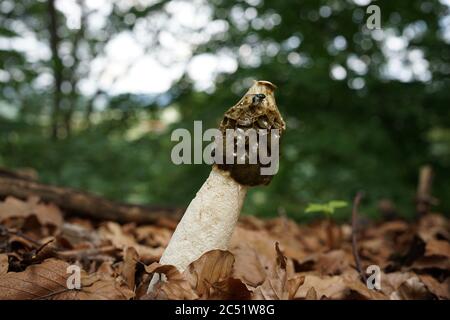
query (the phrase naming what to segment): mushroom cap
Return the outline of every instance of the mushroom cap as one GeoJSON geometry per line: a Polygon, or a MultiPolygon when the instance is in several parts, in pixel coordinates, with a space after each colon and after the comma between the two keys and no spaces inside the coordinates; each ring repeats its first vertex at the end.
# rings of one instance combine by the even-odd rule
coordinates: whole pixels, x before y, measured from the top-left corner
{"type": "MultiPolygon", "coordinates": [[[[240,101],[226,112],[219,128],[222,132],[224,147],[226,151],[226,129],[241,130],[244,134],[250,129],[255,129],[258,133],[261,128],[267,130],[267,154],[270,156],[272,152],[271,140],[272,136],[272,129],[278,129],[278,134],[281,136],[286,127],[283,119],[276,104],[274,93],[276,86],[268,81],[255,81],[240,101]]],[[[249,151],[252,146],[249,145],[249,138],[245,135],[245,144],[246,148],[245,163],[241,164],[237,164],[237,155],[235,156],[233,164],[226,164],[225,159],[225,152],[222,164],[216,164],[216,167],[229,173],[234,180],[242,185],[250,186],[263,185],[269,184],[274,175],[261,175],[261,167],[270,167],[270,164],[262,164],[258,155],[257,164],[251,164],[249,160],[249,151]]],[[[236,149],[237,137],[234,142],[235,151],[236,149]]]]}

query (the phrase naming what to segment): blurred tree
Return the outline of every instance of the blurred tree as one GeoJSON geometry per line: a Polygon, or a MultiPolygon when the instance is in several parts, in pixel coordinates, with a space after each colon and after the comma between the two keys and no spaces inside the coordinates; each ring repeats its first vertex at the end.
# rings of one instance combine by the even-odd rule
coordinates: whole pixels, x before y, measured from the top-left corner
{"type": "MultiPolygon", "coordinates": [[[[0,112],[0,164],[13,167],[30,166],[37,169],[45,181],[88,189],[111,197],[130,201],[186,204],[210,170],[205,165],[175,166],[170,160],[170,130],[179,127],[192,128],[193,120],[203,120],[204,128],[216,126],[225,109],[233,105],[254,79],[270,80],[278,85],[277,100],[288,126],[282,148],[283,157],[279,173],[268,187],[252,189],[245,211],[256,214],[276,214],[280,209],[295,217],[300,217],[307,203],[351,198],[357,190],[364,189],[373,214],[379,199],[392,199],[406,216],[412,213],[418,169],[423,163],[430,163],[436,169],[435,194],[441,201],[440,210],[450,211],[450,137],[449,90],[450,58],[449,5],[437,0],[398,2],[383,0],[326,0],[278,1],[262,0],[164,1],[108,1],[97,7],[88,5],[86,0],[76,0],[73,9],[80,13],[75,21],[69,21],[60,1],[3,0],[0,6],[0,112]],[[110,88],[127,74],[134,62],[111,75],[111,66],[116,62],[107,60],[108,47],[114,39],[125,33],[142,46],[142,55],[155,57],[168,68],[180,62],[171,58],[165,45],[169,39],[190,52],[185,55],[194,59],[219,55],[219,70],[211,82],[200,84],[195,78],[195,72],[204,68],[201,64],[186,63],[181,69],[181,77],[168,92],[160,95],[113,94],[99,82],[107,74],[110,88]],[[381,30],[369,30],[366,26],[368,4],[377,4],[381,10],[381,30]],[[200,23],[200,16],[187,17],[174,3],[196,6],[206,12],[209,21],[200,23]],[[220,65],[225,59],[238,62],[235,72],[220,65]],[[170,110],[180,115],[176,120],[168,122],[164,119],[170,110]],[[60,141],[48,141],[49,132],[60,141]]],[[[149,78],[156,76],[149,69],[149,78]]]]}
{"type": "MultiPolygon", "coordinates": [[[[265,190],[254,190],[253,202],[246,208],[256,212],[276,212],[274,205],[284,207],[290,212],[299,212],[306,202],[343,198],[350,199],[358,189],[365,189],[374,208],[377,199],[390,198],[400,205],[404,214],[412,215],[414,191],[420,164],[431,163],[438,173],[434,189],[442,201],[442,209],[449,211],[449,145],[440,145],[445,151],[439,154],[432,149],[436,143],[429,135],[438,128],[449,128],[450,122],[449,106],[450,40],[448,35],[449,7],[440,1],[410,1],[406,2],[378,1],[372,2],[381,8],[382,30],[368,30],[365,24],[368,15],[365,11],[371,1],[262,1],[258,0],[234,1],[218,0],[214,2],[214,19],[225,22],[228,27],[227,31],[198,49],[197,54],[228,52],[239,60],[239,68],[231,76],[219,76],[215,85],[217,91],[194,104],[198,110],[195,117],[218,117],[223,108],[230,105],[249,83],[250,79],[267,79],[279,85],[278,102],[287,120],[288,129],[284,143],[281,170],[271,185],[265,190]],[[211,106],[222,106],[213,110],[211,106]]],[[[180,101],[180,105],[193,105],[180,101]]]]}

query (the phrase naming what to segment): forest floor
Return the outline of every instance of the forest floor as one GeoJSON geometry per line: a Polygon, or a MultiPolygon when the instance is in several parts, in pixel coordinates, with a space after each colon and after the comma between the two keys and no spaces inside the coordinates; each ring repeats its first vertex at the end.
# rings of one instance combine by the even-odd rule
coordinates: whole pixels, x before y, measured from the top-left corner
{"type": "Polygon", "coordinates": [[[359,221],[359,231],[353,234],[349,224],[330,224],[326,219],[303,225],[284,217],[264,220],[250,216],[242,217],[234,233],[229,251],[212,250],[194,262],[181,274],[172,266],[162,266],[157,263],[177,224],[176,218],[161,218],[150,224],[125,223],[121,224],[114,221],[102,221],[65,214],[59,207],[32,197],[25,201],[9,196],[0,203],[0,299],[450,299],[450,240],[449,219],[439,214],[426,214],[413,223],[398,219],[376,223],[359,221]],[[145,294],[153,271],[166,274],[168,281],[158,287],[152,295],[145,294]],[[374,290],[368,289],[367,283],[375,284],[374,290]],[[358,272],[355,253],[361,265],[358,272]],[[367,273],[368,266],[375,266],[367,273]],[[352,246],[352,235],[356,240],[352,246]],[[76,275],[80,281],[78,288],[76,275]]]}

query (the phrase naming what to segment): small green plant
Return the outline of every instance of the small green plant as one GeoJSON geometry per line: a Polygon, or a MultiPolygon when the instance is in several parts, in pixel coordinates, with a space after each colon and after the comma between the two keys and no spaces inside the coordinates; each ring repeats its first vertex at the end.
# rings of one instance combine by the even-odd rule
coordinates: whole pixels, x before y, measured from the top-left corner
{"type": "Polygon", "coordinates": [[[305,211],[306,213],[310,213],[321,212],[328,216],[332,215],[336,209],[341,208],[347,207],[348,203],[344,201],[338,200],[332,200],[327,203],[323,204],[312,203],[308,204],[308,206],[305,211]]]}
{"type": "Polygon", "coordinates": [[[334,229],[334,223],[332,217],[336,209],[341,208],[348,206],[347,202],[339,200],[333,200],[324,204],[310,203],[304,212],[309,213],[315,213],[317,212],[324,213],[327,218],[326,230],[328,246],[330,250],[338,246],[342,238],[341,229],[337,227],[338,233],[338,238],[336,241],[334,229]]]}

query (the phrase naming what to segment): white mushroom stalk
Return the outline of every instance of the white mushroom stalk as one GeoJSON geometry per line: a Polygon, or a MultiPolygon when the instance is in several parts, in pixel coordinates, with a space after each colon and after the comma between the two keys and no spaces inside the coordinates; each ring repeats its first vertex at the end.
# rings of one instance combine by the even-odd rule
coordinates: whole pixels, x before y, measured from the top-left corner
{"type": "Polygon", "coordinates": [[[227,249],[230,240],[240,213],[248,187],[241,185],[224,172],[214,167],[209,176],[189,205],[160,260],[160,264],[168,264],[176,266],[182,272],[192,262],[199,258],[204,253],[213,249],[227,249]]]}
{"type": "MultiPolygon", "coordinates": [[[[215,164],[209,176],[187,208],[160,260],[161,264],[174,266],[182,273],[190,263],[196,260],[207,251],[218,249],[227,250],[236,225],[248,188],[257,185],[268,184],[273,176],[260,174],[260,169],[265,166],[260,163],[252,164],[237,164],[215,164]]],[[[281,133],[285,128],[284,122],[278,111],[273,92],[276,86],[266,81],[256,81],[253,85],[238,103],[225,113],[224,118],[221,123],[220,128],[225,137],[225,129],[239,129],[243,130],[252,129],[278,129],[281,133]]],[[[166,280],[164,275],[154,274],[148,289],[148,293],[152,292],[157,282],[166,280]]]]}

